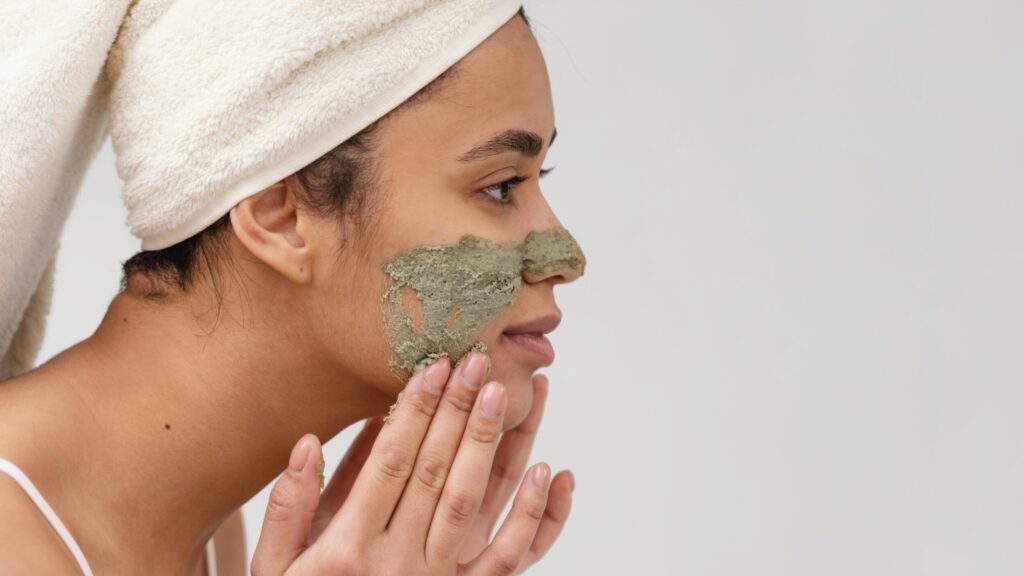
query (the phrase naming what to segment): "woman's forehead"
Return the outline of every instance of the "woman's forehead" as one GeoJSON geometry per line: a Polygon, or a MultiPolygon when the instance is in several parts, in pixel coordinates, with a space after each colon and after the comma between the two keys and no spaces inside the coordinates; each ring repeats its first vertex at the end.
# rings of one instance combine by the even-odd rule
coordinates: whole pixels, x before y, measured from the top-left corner
{"type": "Polygon", "coordinates": [[[459,62],[450,78],[437,90],[405,112],[396,116],[393,122],[388,122],[394,146],[417,150],[435,157],[440,153],[454,160],[485,138],[514,129],[543,134],[545,138],[552,132],[554,124],[550,85],[542,53],[530,30],[520,18],[514,18],[459,62]]]}

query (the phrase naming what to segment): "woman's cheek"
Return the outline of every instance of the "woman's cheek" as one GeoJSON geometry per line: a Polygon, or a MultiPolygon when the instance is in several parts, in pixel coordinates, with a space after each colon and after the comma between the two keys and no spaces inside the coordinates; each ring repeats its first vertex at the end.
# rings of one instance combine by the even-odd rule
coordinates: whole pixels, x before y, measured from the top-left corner
{"type": "Polygon", "coordinates": [[[405,381],[417,366],[447,354],[454,364],[471,350],[487,350],[482,341],[473,339],[477,333],[514,302],[521,285],[522,255],[520,245],[502,243],[467,234],[456,245],[414,248],[401,253],[381,268],[390,281],[380,300],[384,328],[391,354],[388,364],[392,374],[405,381]]]}
{"type": "Polygon", "coordinates": [[[449,356],[454,364],[472,350],[486,351],[486,345],[479,338],[480,332],[514,302],[521,287],[523,272],[546,273],[565,266],[577,268],[581,274],[586,261],[577,243],[564,228],[559,227],[543,232],[531,232],[522,243],[505,243],[467,234],[455,245],[414,248],[403,252],[380,267],[387,277],[386,288],[380,299],[382,321],[391,354],[388,363],[389,371],[401,381],[406,381],[418,366],[444,355],[449,356]]]}

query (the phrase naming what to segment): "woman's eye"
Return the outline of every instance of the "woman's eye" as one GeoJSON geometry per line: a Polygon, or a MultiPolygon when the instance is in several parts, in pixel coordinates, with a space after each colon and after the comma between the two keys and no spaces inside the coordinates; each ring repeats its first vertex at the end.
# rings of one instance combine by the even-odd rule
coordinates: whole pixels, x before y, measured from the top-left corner
{"type": "MultiPolygon", "coordinates": [[[[503,205],[514,205],[515,201],[510,195],[512,190],[518,185],[527,180],[527,178],[518,176],[514,176],[506,180],[482,189],[483,192],[489,196],[495,201],[503,205]]],[[[539,177],[542,178],[547,175],[552,169],[541,169],[539,177]]]]}
{"type": "Polygon", "coordinates": [[[483,188],[482,191],[500,204],[507,205],[514,204],[514,200],[510,196],[512,189],[519,184],[526,180],[524,178],[516,176],[499,183],[483,188]]]}

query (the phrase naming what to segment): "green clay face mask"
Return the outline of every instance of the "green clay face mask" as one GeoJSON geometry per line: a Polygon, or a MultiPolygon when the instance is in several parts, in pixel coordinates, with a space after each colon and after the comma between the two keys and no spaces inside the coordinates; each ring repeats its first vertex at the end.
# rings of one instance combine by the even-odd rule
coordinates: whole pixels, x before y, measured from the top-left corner
{"type": "Polygon", "coordinates": [[[559,227],[541,233],[531,232],[522,243],[502,243],[467,234],[456,245],[416,248],[401,253],[381,267],[391,282],[381,299],[385,331],[391,352],[389,367],[395,377],[405,381],[419,368],[442,356],[449,356],[454,364],[471,351],[486,351],[485,343],[472,337],[516,300],[524,271],[532,275],[546,275],[566,267],[582,275],[585,267],[585,257],[576,241],[564,228],[559,227]]]}

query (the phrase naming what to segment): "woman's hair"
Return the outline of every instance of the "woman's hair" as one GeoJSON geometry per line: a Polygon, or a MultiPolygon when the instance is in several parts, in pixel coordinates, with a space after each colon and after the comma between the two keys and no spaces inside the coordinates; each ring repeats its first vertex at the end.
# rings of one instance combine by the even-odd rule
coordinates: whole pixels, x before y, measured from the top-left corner
{"type": "MultiPolygon", "coordinates": [[[[376,132],[385,115],[299,171],[286,178],[286,185],[298,185],[302,192],[296,198],[304,207],[323,217],[351,218],[359,230],[367,229],[368,218],[372,215],[370,199],[377,179],[377,166],[373,155],[376,132]]],[[[141,289],[141,296],[150,299],[163,299],[174,290],[187,291],[198,274],[205,272],[216,289],[217,278],[215,271],[218,258],[227,252],[228,231],[230,220],[229,212],[193,236],[163,249],[138,252],[122,263],[121,291],[127,290],[130,278],[139,273],[148,280],[141,289]]],[[[457,69],[454,65],[392,111],[389,115],[425,99],[439,90],[455,76],[457,69]]],[[[529,27],[530,22],[522,8],[517,13],[529,27]]]]}

